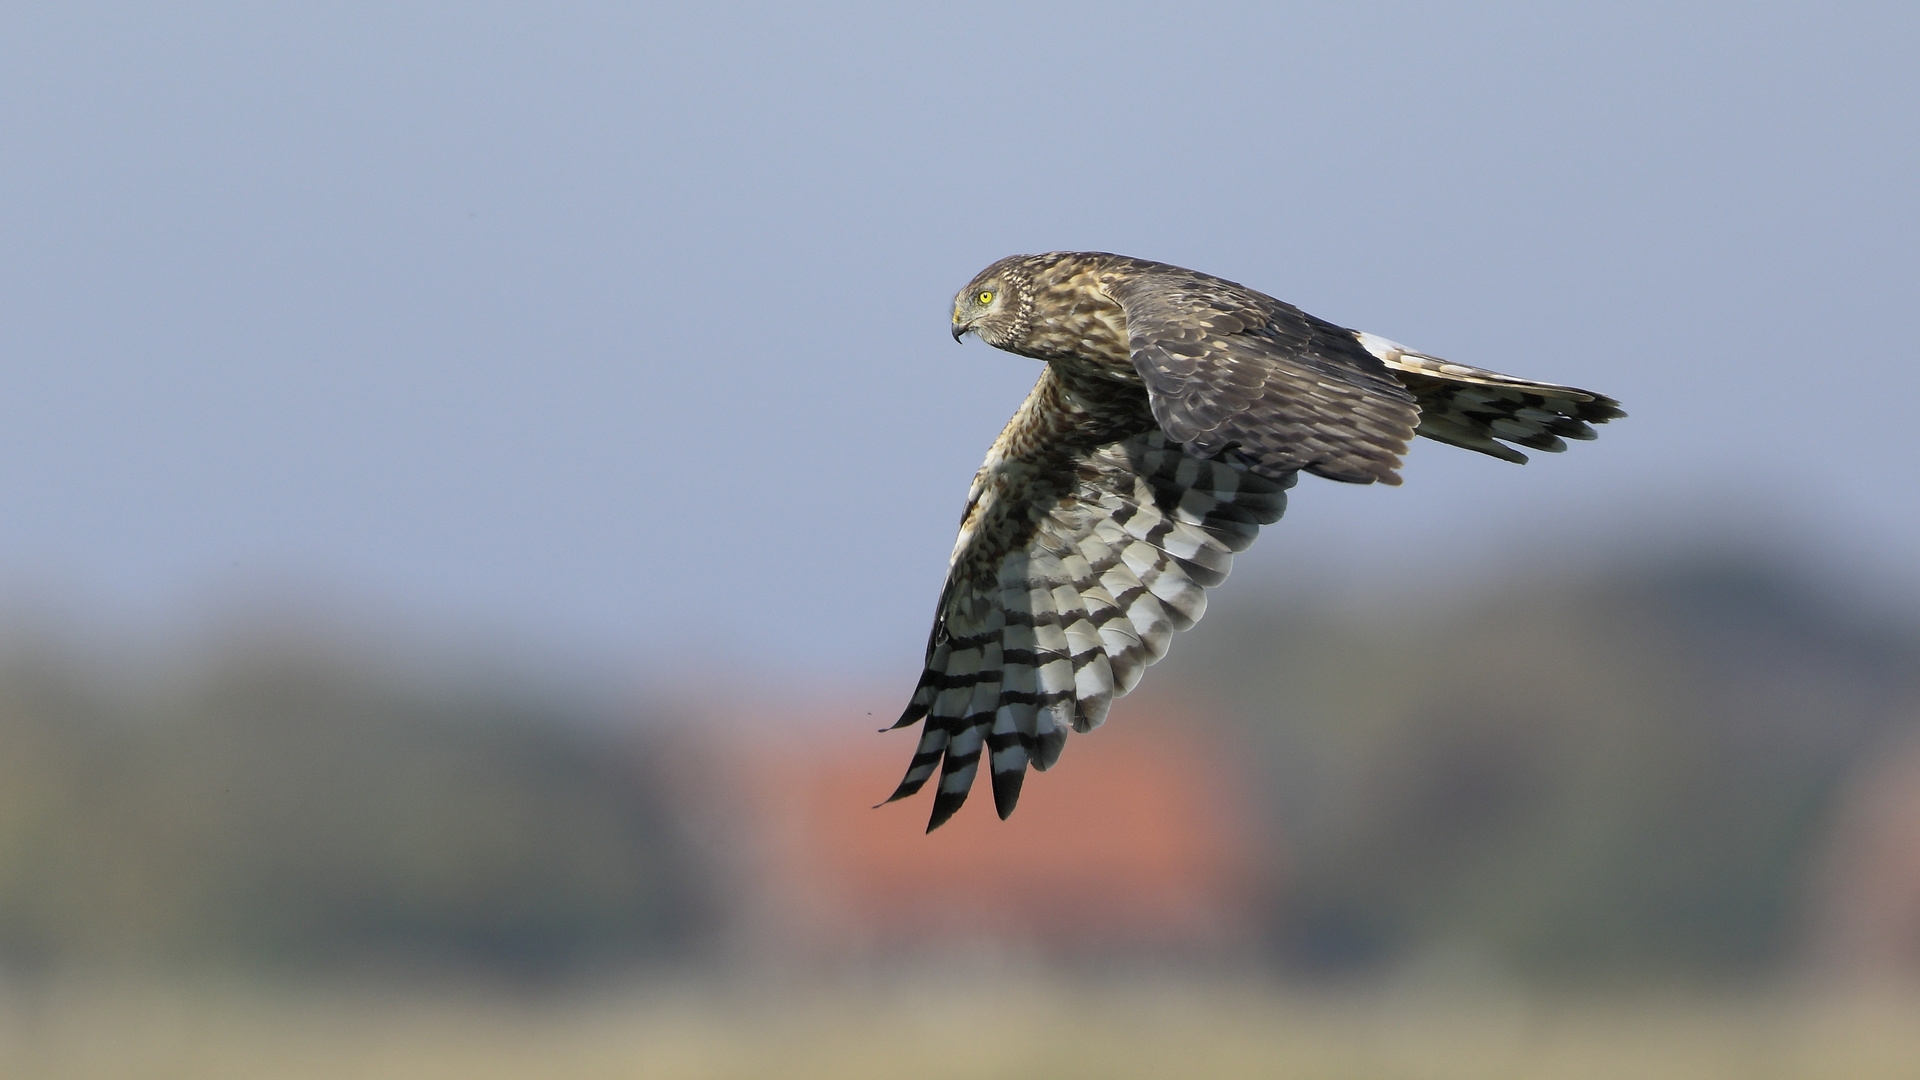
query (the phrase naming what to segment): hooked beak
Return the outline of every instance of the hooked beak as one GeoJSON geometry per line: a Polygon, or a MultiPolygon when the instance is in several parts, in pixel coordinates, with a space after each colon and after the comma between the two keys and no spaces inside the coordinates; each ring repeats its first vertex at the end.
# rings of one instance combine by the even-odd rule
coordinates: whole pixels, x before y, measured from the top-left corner
{"type": "Polygon", "coordinates": [[[971,331],[972,327],[970,323],[964,323],[959,321],[955,321],[952,326],[952,337],[958,343],[964,335],[971,331]]]}

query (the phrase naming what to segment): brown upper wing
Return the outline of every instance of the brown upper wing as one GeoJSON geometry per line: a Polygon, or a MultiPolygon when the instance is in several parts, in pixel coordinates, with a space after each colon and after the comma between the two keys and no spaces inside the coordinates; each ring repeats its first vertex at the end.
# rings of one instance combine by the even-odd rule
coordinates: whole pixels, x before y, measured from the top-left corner
{"type": "Polygon", "coordinates": [[[1419,420],[1415,400],[1379,359],[1362,347],[1351,331],[1315,318],[1286,303],[1234,283],[1180,268],[1137,260],[1121,260],[1106,277],[1102,286],[1125,310],[1131,357],[1149,392],[1154,417],[1168,437],[1202,458],[1233,449],[1260,473],[1276,478],[1299,469],[1340,481],[1399,483],[1396,469],[1419,420]]]}

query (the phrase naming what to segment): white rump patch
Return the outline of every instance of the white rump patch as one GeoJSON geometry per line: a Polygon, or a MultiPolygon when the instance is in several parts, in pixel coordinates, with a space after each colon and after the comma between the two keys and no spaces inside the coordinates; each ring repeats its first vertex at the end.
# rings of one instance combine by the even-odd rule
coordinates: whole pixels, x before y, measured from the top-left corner
{"type": "Polygon", "coordinates": [[[1354,330],[1355,337],[1364,348],[1382,361],[1391,362],[1404,354],[1411,354],[1412,350],[1398,343],[1370,333],[1354,330]]]}

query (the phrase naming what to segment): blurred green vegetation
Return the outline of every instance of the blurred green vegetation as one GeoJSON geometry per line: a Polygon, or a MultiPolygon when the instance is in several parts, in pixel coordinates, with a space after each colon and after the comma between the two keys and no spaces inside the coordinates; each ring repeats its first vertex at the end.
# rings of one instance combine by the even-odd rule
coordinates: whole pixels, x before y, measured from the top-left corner
{"type": "Polygon", "coordinates": [[[75,961],[186,960],[298,966],[388,963],[479,965],[533,976],[586,961],[625,961],[672,952],[698,936],[707,903],[696,861],[677,831],[656,781],[666,745],[642,732],[595,730],[575,709],[480,678],[465,682],[309,645],[237,642],[208,660],[144,670],[17,642],[0,663],[0,960],[19,971],[75,961]]]}
{"type": "Polygon", "coordinates": [[[1169,665],[1237,720],[1270,812],[1290,841],[1291,885],[1273,924],[1281,957],[1309,969],[1355,968],[1430,952],[1528,974],[1739,973],[1788,961],[1803,927],[1836,800],[1849,777],[1897,734],[1920,726],[1920,633],[1773,561],[1707,557],[1658,565],[1620,566],[1582,576],[1524,574],[1437,596],[1387,597],[1366,605],[1281,599],[1218,606],[1169,665]]]}
{"type": "MultiPolygon", "coordinates": [[[[1534,976],[1728,976],[1780,969],[1800,941],[1845,784],[1893,740],[1920,727],[1920,631],[1876,615],[1778,564],[1710,558],[1689,563],[1606,568],[1581,576],[1534,573],[1428,595],[1356,601],[1261,595],[1246,582],[1185,640],[1146,689],[1219,714],[1284,845],[1285,881],[1268,920],[1275,967],[1292,972],[1361,972],[1445,962],[1534,976]]],[[[242,635],[189,661],[128,663],[17,632],[0,645],[0,966],[17,973],[132,960],[292,968],[443,965],[538,976],[717,958],[729,948],[728,887],[753,887],[701,831],[732,798],[706,755],[728,750],[670,714],[622,718],[537,684],[433,669],[377,648],[335,649],[293,636],[242,635]]]]}

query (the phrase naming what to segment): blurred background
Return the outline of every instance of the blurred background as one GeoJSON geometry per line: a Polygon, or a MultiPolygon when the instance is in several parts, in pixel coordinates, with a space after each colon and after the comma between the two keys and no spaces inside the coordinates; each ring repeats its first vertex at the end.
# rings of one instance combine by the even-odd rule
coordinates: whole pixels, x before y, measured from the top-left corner
{"type": "Polygon", "coordinates": [[[1920,324],[1920,92],[1912,5],[1015,5],[885,6],[10,4],[0,15],[0,1072],[8,1076],[885,1076],[911,1066],[933,1076],[1907,1076],[1920,1052],[1920,477],[1905,394],[1920,324]],[[1208,270],[1439,356],[1615,395],[1631,416],[1524,468],[1423,442],[1396,490],[1305,481],[1175,652],[1000,823],[983,799],[928,836],[925,799],[875,810],[910,756],[911,735],[878,735],[911,691],[968,477],[1036,374],[1034,362],[946,338],[951,293],[1000,255],[1065,248],[1114,250],[1208,270]]]}

